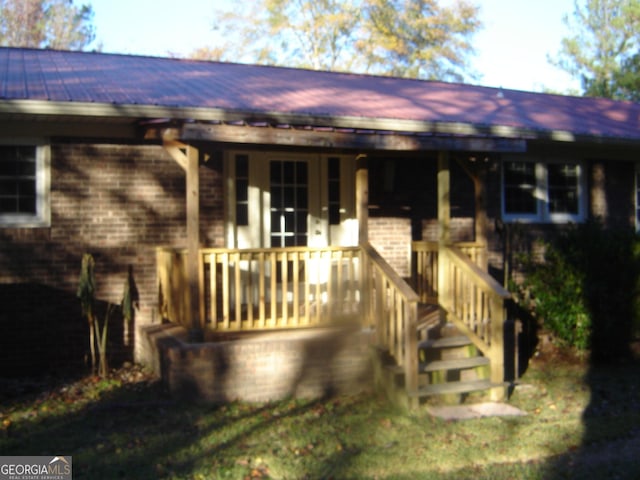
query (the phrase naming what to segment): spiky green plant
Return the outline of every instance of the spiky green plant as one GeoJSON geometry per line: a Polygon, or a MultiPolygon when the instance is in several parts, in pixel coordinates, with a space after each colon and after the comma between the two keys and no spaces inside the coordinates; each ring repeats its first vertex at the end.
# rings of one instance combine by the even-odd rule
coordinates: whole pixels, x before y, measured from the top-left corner
{"type": "Polygon", "coordinates": [[[95,325],[96,321],[94,309],[95,295],[95,261],[91,254],[85,253],[82,258],[79,285],[77,291],[77,296],[80,300],[82,310],[82,314],[87,320],[89,328],[90,339],[91,367],[95,374],[96,366],[95,337],[95,325]]]}
{"type": "Polygon", "coordinates": [[[113,308],[110,304],[106,311],[102,328],[100,328],[100,323],[95,311],[95,260],[91,254],[85,253],[82,258],[80,278],[77,295],[80,300],[83,315],[87,320],[89,327],[90,338],[91,366],[93,372],[104,378],[108,373],[107,354],[107,342],[108,326],[113,308]],[[98,353],[98,358],[96,361],[96,346],[98,353]]]}

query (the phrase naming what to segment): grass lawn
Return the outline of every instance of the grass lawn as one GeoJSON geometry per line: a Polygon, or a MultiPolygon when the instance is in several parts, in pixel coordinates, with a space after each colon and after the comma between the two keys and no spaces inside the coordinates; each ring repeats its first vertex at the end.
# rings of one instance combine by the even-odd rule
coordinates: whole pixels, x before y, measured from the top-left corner
{"type": "Polygon", "coordinates": [[[164,395],[157,383],[138,367],[122,369],[106,380],[87,378],[61,385],[49,386],[42,383],[1,384],[0,398],[0,455],[73,455],[74,479],[422,479],[491,479],[640,478],[640,365],[633,363],[594,370],[572,355],[546,354],[534,360],[509,401],[529,414],[522,417],[499,417],[450,422],[431,417],[423,410],[407,412],[393,407],[379,397],[371,394],[314,401],[285,401],[263,405],[232,404],[220,406],[176,402],[164,395]]]}

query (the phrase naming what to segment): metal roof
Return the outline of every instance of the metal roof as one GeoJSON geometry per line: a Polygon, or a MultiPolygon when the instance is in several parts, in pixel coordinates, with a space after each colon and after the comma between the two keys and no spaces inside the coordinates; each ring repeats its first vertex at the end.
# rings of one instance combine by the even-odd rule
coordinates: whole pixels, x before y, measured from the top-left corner
{"type": "Polygon", "coordinates": [[[541,133],[548,137],[569,140],[575,137],[640,141],[640,104],[602,99],[563,96],[430,81],[252,65],[126,55],[13,48],[0,48],[0,113],[67,114],[120,117],[229,120],[251,119],[257,120],[281,117],[282,121],[346,127],[469,134],[480,131],[498,136],[514,136],[541,133]]]}

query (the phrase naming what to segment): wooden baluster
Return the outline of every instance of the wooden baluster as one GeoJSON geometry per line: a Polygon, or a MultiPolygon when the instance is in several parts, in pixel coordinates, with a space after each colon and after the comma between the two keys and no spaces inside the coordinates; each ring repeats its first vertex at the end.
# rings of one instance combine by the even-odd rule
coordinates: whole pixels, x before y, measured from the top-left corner
{"type": "Polygon", "coordinates": [[[259,325],[261,329],[265,327],[266,318],[266,311],[265,304],[266,300],[265,283],[265,252],[261,251],[258,255],[259,269],[259,293],[258,297],[259,305],[259,325]]]}
{"type": "Polygon", "coordinates": [[[229,330],[230,326],[230,296],[229,273],[229,253],[224,253],[221,258],[222,262],[221,264],[222,274],[222,300],[223,306],[222,310],[223,316],[223,326],[224,330],[229,330]]]}
{"type": "Polygon", "coordinates": [[[246,299],[247,321],[247,328],[253,329],[254,325],[254,294],[253,265],[253,253],[249,252],[246,255],[247,272],[246,273],[247,278],[246,287],[246,299]]]}
{"type": "Polygon", "coordinates": [[[315,259],[315,293],[315,318],[314,323],[317,324],[319,323],[321,318],[322,298],[321,282],[322,268],[321,264],[322,262],[322,253],[317,249],[314,255],[315,259]]]}
{"type": "Polygon", "coordinates": [[[277,276],[277,256],[276,252],[271,251],[273,252],[269,252],[271,271],[271,317],[269,322],[271,326],[277,326],[277,307],[278,299],[277,276]]]}
{"type": "Polygon", "coordinates": [[[306,326],[311,322],[310,302],[311,291],[310,282],[310,261],[311,257],[309,249],[305,249],[303,258],[304,280],[304,309],[303,322],[306,326]]]}
{"type": "Polygon", "coordinates": [[[281,254],[281,279],[282,277],[281,286],[281,304],[282,325],[286,326],[288,319],[288,265],[287,252],[283,251],[281,254]]]}
{"type": "Polygon", "coordinates": [[[209,285],[211,302],[210,313],[210,320],[212,328],[216,329],[218,328],[217,293],[217,257],[215,253],[209,253],[210,269],[210,279],[209,285]]]}
{"type": "Polygon", "coordinates": [[[300,254],[297,250],[292,253],[293,257],[293,314],[292,323],[295,327],[299,325],[300,301],[301,303],[300,294],[300,282],[299,259],[300,254]]]}
{"type": "Polygon", "coordinates": [[[234,283],[235,305],[235,318],[236,328],[240,329],[242,326],[242,290],[241,267],[240,254],[236,251],[232,256],[232,262],[234,266],[234,283]]]}

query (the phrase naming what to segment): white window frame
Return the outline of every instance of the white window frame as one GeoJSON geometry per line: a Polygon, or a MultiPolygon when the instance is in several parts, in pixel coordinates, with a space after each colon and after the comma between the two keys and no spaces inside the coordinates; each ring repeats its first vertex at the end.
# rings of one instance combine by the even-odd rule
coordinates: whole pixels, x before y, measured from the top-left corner
{"type": "Polygon", "coordinates": [[[0,213],[0,228],[34,228],[49,227],[51,223],[50,190],[50,179],[51,175],[50,168],[50,145],[43,140],[31,139],[18,139],[14,140],[2,140],[0,144],[4,145],[23,146],[34,146],[36,149],[36,214],[4,214],[0,213]]]}
{"type": "Polygon", "coordinates": [[[587,214],[587,177],[584,162],[571,159],[551,159],[504,157],[501,180],[501,207],[502,219],[507,222],[538,223],[552,223],[556,224],[569,223],[577,223],[585,221],[587,214]],[[506,209],[505,186],[505,172],[504,165],[509,162],[527,162],[535,164],[535,179],[534,196],[536,200],[536,213],[532,214],[520,213],[508,213],[506,209]],[[549,211],[548,165],[556,163],[577,165],[578,171],[578,214],[562,213],[553,213],[549,211]]]}

